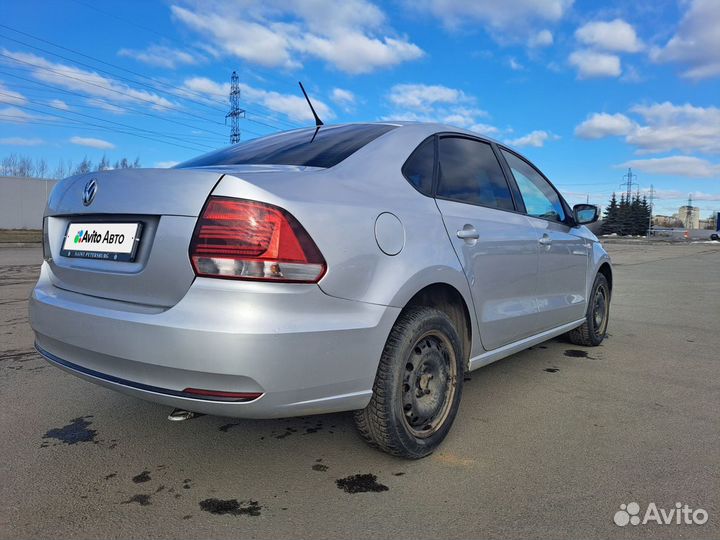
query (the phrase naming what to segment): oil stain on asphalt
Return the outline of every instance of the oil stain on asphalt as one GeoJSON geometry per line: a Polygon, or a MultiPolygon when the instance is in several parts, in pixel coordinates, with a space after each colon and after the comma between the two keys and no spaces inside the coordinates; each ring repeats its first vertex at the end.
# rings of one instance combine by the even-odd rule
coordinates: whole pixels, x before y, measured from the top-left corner
{"type": "Polygon", "coordinates": [[[377,477],[372,474],[355,474],[335,481],[338,488],[352,494],[370,492],[378,492],[389,491],[388,487],[377,482],[377,477]]]}
{"type": "Polygon", "coordinates": [[[564,354],[566,357],[577,358],[584,358],[595,359],[589,356],[587,351],[574,349],[568,349],[570,350],[565,350],[564,354]]]}
{"type": "Polygon", "coordinates": [[[142,483],[147,482],[151,480],[150,471],[146,470],[144,470],[139,474],[133,477],[132,480],[135,483],[142,483]]]}
{"type": "Polygon", "coordinates": [[[48,430],[42,439],[55,439],[65,444],[72,445],[83,442],[95,442],[96,430],[88,429],[92,422],[86,419],[92,418],[91,415],[73,419],[69,424],[62,427],[48,430]]]}
{"type": "Polygon", "coordinates": [[[151,504],[150,500],[152,496],[143,494],[136,494],[126,501],[122,501],[121,505],[122,504],[127,504],[136,503],[142,506],[147,506],[151,504]]]}
{"type": "Polygon", "coordinates": [[[230,515],[237,516],[246,515],[255,517],[260,516],[262,507],[258,502],[253,500],[245,501],[238,501],[237,499],[223,500],[214,498],[210,498],[199,502],[199,505],[202,510],[217,515],[230,515]]]}

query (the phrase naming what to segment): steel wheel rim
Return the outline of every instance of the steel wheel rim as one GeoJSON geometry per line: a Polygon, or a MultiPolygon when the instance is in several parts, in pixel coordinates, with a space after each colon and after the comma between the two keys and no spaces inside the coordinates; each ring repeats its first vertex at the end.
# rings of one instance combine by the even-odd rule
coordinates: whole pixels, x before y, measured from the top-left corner
{"type": "Polygon", "coordinates": [[[415,342],[405,362],[400,389],[401,397],[401,414],[406,427],[414,437],[426,438],[437,432],[442,426],[450,413],[456,392],[457,374],[457,366],[454,350],[448,338],[441,333],[433,330],[425,333],[415,342]]]}
{"type": "Polygon", "coordinates": [[[596,336],[601,336],[605,333],[607,325],[609,306],[607,291],[604,286],[599,286],[596,292],[593,301],[592,319],[596,336]]]}

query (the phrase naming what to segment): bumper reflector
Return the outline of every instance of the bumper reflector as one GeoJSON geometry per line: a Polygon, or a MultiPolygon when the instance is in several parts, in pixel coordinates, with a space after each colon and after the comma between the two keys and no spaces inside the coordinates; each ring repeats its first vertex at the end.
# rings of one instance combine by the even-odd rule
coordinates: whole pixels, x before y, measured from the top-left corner
{"type": "Polygon", "coordinates": [[[242,392],[237,392],[219,391],[191,388],[187,388],[183,390],[183,394],[188,394],[190,397],[195,396],[207,398],[214,398],[219,400],[232,401],[251,401],[261,397],[264,393],[242,392]]]}

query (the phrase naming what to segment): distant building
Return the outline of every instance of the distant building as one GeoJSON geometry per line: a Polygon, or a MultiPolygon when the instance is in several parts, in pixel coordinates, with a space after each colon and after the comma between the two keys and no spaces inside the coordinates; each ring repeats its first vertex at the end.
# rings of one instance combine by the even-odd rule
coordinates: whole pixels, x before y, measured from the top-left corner
{"type": "Polygon", "coordinates": [[[666,215],[654,215],[653,218],[653,225],[659,227],[679,227],[683,224],[678,220],[677,215],[668,216],[666,215]]]}
{"type": "Polygon", "coordinates": [[[678,217],[683,224],[686,229],[699,229],[700,227],[699,223],[700,219],[700,209],[695,206],[681,206],[678,211],[678,217]]]}
{"type": "Polygon", "coordinates": [[[713,230],[717,230],[716,221],[716,216],[714,215],[704,219],[699,219],[699,228],[713,230]]]}

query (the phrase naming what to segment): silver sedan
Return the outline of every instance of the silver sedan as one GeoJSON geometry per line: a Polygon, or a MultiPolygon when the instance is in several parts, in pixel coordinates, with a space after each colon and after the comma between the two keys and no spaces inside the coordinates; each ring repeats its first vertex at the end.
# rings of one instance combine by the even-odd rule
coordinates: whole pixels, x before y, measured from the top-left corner
{"type": "Polygon", "coordinates": [[[593,347],[603,340],[607,328],[613,275],[608,255],[585,225],[598,219],[596,206],[569,206],[548,179],[523,156],[500,143],[451,126],[414,123],[364,123],[298,130],[256,139],[193,159],[172,169],[126,169],[75,176],[60,182],[50,196],[44,220],[44,263],[29,305],[38,351],[50,362],[77,376],[127,394],[188,411],[234,417],[269,418],[353,410],[360,433],[370,444],[400,457],[419,458],[430,454],[446,436],[457,414],[465,373],[566,332],[574,343],[593,347]]]}

